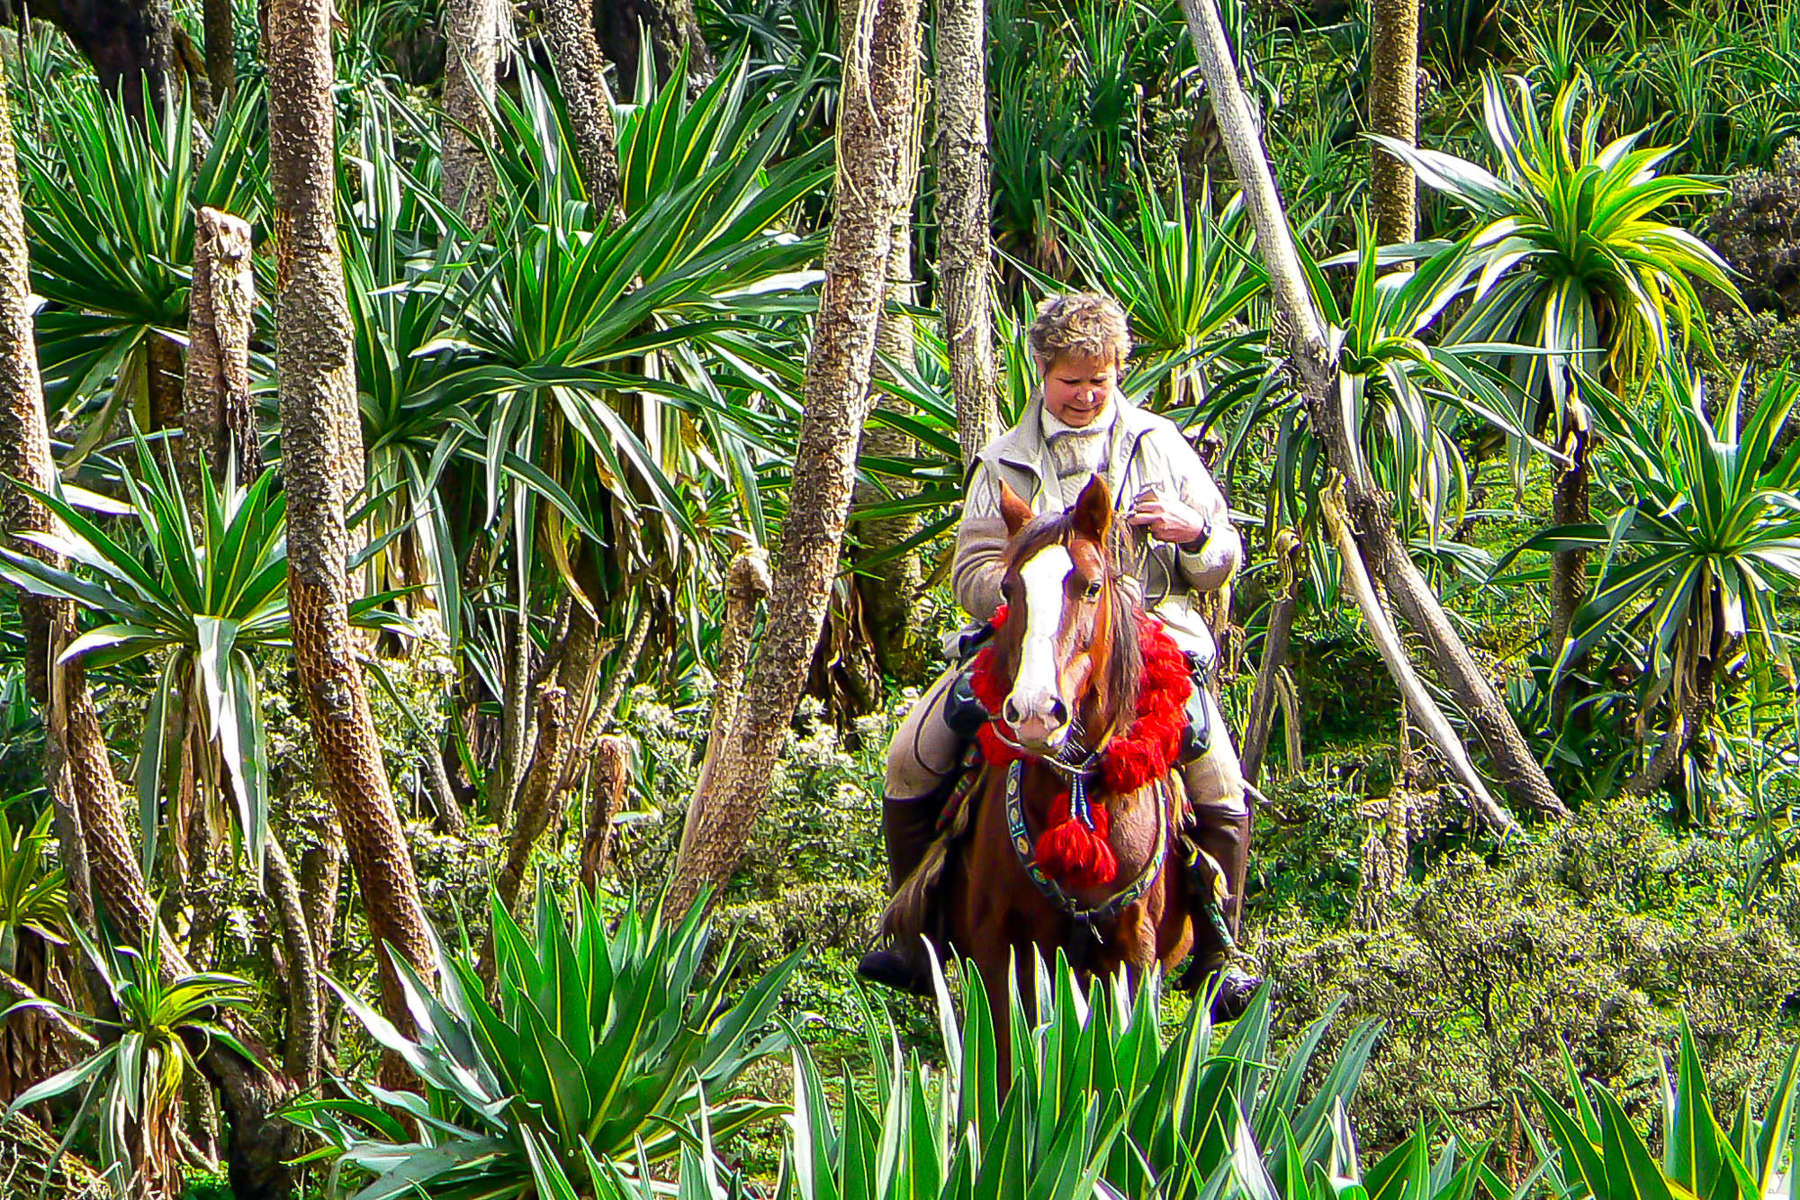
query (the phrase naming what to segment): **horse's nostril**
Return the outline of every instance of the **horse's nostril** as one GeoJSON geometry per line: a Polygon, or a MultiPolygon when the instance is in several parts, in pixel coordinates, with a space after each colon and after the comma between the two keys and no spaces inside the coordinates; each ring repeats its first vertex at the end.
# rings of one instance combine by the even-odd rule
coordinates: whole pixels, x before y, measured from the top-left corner
{"type": "Polygon", "coordinates": [[[1022,722],[1022,714],[1020,708],[1014,699],[1008,697],[1003,705],[1003,712],[1008,724],[1016,726],[1022,722]]]}
{"type": "Polygon", "coordinates": [[[1059,727],[1067,723],[1067,707],[1059,697],[1053,700],[1051,706],[1051,721],[1059,727]]]}

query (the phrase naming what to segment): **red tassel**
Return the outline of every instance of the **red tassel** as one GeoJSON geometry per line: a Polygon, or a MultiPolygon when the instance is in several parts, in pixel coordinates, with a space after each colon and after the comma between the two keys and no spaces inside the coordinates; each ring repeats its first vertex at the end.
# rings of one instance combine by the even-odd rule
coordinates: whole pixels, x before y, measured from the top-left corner
{"type": "Polygon", "coordinates": [[[1118,862],[1109,841],[1110,815],[1104,805],[1095,804],[1090,809],[1095,828],[1091,831],[1071,816],[1067,793],[1061,795],[1058,810],[1060,820],[1042,833],[1036,841],[1034,856],[1038,864],[1049,876],[1068,888],[1077,889],[1097,888],[1111,884],[1118,874],[1118,862]]]}

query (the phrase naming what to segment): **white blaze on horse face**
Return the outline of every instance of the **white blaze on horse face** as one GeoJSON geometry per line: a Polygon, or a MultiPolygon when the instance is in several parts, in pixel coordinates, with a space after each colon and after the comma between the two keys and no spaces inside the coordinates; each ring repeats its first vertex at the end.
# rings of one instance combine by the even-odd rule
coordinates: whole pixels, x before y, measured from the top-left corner
{"type": "Polygon", "coordinates": [[[1021,744],[1035,747],[1055,747],[1068,732],[1068,708],[1060,693],[1060,673],[1055,654],[1055,640],[1063,618],[1066,582],[1075,565],[1066,546],[1051,543],[1040,550],[1019,569],[1025,597],[1025,630],[1012,689],[1005,703],[1003,715],[1021,744]]]}

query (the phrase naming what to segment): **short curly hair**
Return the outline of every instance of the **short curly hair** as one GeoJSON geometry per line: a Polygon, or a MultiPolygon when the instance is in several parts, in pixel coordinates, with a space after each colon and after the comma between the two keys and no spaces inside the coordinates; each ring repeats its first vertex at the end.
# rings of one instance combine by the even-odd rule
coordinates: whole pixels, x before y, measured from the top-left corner
{"type": "Polygon", "coordinates": [[[1132,349],[1128,318],[1119,303],[1110,296],[1097,293],[1072,293],[1048,298],[1040,304],[1037,316],[1027,334],[1028,346],[1040,369],[1046,369],[1060,357],[1070,355],[1103,359],[1110,356],[1119,368],[1123,369],[1132,349]]]}

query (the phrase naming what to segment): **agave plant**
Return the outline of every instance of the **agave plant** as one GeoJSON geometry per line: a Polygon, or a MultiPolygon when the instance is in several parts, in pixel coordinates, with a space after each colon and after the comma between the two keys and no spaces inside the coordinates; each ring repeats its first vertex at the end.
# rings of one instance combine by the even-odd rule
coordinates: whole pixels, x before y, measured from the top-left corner
{"type": "MultiPolygon", "coordinates": [[[[1359,1027],[1330,1063],[1316,1060],[1329,1017],[1305,1031],[1279,1063],[1269,1064],[1270,1011],[1266,995],[1227,1033],[1211,1028],[1205,1003],[1194,1004],[1172,1041],[1159,1029],[1160,987],[1154,976],[1135,1000],[1114,983],[1085,992],[1063,959],[1050,971],[1039,961],[1033,970],[1034,1019],[1015,986],[1011,1003],[1013,1085],[1003,1097],[998,1090],[994,1033],[984,994],[972,972],[963,979],[964,1024],[940,975],[937,1007],[947,1058],[941,1073],[902,1053],[891,1024],[861,997],[870,1072],[831,1089],[805,1046],[796,1046],[789,1137],[775,1194],[787,1200],[1028,1197],[1040,1200],[1246,1196],[1263,1200],[1470,1200],[1479,1185],[1489,1197],[1525,1196],[1539,1176],[1511,1190],[1452,1137],[1434,1156],[1425,1126],[1363,1170],[1345,1111],[1374,1039],[1374,1027],[1359,1027]]],[[[749,1194],[743,1180],[717,1161],[704,1123],[684,1159],[676,1195],[684,1200],[749,1194]]],[[[616,1174],[605,1200],[648,1196],[643,1185],[616,1174]]]]}
{"type": "Polygon", "coordinates": [[[100,1159],[116,1193],[169,1198],[181,1193],[184,1165],[211,1165],[192,1162],[181,1137],[180,1102],[184,1083],[197,1068],[194,1048],[219,1042],[252,1063],[258,1061],[221,1022],[224,1010],[247,1008],[256,995],[250,982],[228,974],[202,973],[163,979],[159,924],[142,951],[109,943],[98,949],[78,927],[71,929],[108,991],[117,1019],[92,1017],[46,1000],[23,1001],[0,1014],[0,1024],[17,1011],[48,1010],[92,1029],[102,1042],[85,1060],[27,1089],[12,1102],[9,1113],[81,1089],[81,1104],[68,1126],[63,1145],[67,1147],[92,1113],[98,1122],[100,1159]]]}
{"type": "MultiPolygon", "coordinates": [[[[136,469],[119,473],[129,503],[105,501],[89,492],[84,500],[128,521],[130,532],[116,537],[65,494],[36,493],[62,526],[60,532],[20,534],[69,561],[66,567],[52,566],[22,552],[0,549],[0,576],[31,593],[71,602],[104,619],[66,646],[61,659],[103,668],[155,657],[159,667],[142,736],[135,782],[142,812],[143,869],[148,876],[156,856],[161,798],[184,738],[191,733],[212,750],[187,766],[207,773],[210,789],[232,795],[242,847],[259,872],[268,829],[267,766],[255,648],[287,645],[289,637],[284,495],[273,491],[274,476],[265,473],[247,487],[237,485],[230,470],[220,486],[202,469],[200,503],[190,511],[171,461],[160,462],[146,439],[135,434],[136,469]]],[[[377,624],[376,610],[393,596],[377,593],[351,605],[358,624],[377,624]]]]}
{"type": "MultiPolygon", "coordinates": [[[[535,935],[527,935],[495,899],[493,914],[498,971],[496,980],[479,979],[467,956],[439,955],[445,966],[437,996],[400,963],[418,1037],[404,1037],[376,1010],[340,987],[345,1004],[379,1044],[397,1054],[414,1076],[415,1090],[365,1092],[346,1082],[347,1099],[303,1100],[289,1118],[323,1138],[336,1176],[367,1180],[361,1200],[429,1192],[442,1199],[588,1195],[615,1177],[614,1161],[652,1164],[679,1151],[685,1124],[699,1112],[703,1096],[724,1097],[747,1065],[788,1045],[784,1032],[763,1033],[803,952],[784,960],[731,1000],[732,956],[728,951],[708,969],[710,930],[702,900],[676,924],[666,921],[660,903],[626,913],[610,934],[596,897],[583,889],[567,913],[540,887],[535,935]]],[[[747,1099],[728,1103],[710,1117],[720,1136],[776,1112],[774,1105],[747,1099]]]]}
{"type": "Polygon", "coordinates": [[[1527,1078],[1528,1087],[1550,1131],[1554,1153],[1540,1143],[1538,1148],[1558,1195],[1577,1200],[1681,1200],[1699,1196],[1714,1200],[1755,1200],[1787,1194],[1781,1170],[1785,1159],[1789,1175],[1800,1163],[1800,1122],[1796,1121],[1796,1089],[1800,1084],[1800,1048],[1790,1052],[1780,1073],[1768,1080],[1761,1118],[1753,1114],[1748,1094],[1727,1131],[1715,1112],[1692,1032],[1684,1015],[1680,1028],[1677,1072],[1672,1082],[1665,1062],[1661,1067],[1662,1098],[1661,1155],[1656,1157],[1611,1090],[1595,1084],[1592,1098],[1565,1050],[1566,1083],[1574,1107],[1568,1109],[1535,1080],[1527,1078]]]}
{"type": "MultiPolygon", "coordinates": [[[[1739,378],[1715,419],[1707,417],[1703,381],[1668,370],[1659,381],[1664,421],[1645,420],[1619,406],[1609,406],[1608,481],[1621,507],[1606,523],[1554,527],[1526,541],[1514,555],[1525,549],[1604,548],[1599,581],[1578,610],[1556,669],[1563,672],[1605,637],[1628,632],[1643,648],[1649,687],[1642,703],[1645,711],[1667,697],[1670,730],[1655,765],[1665,777],[1713,711],[1716,671],[1724,667],[1728,649],[1742,640],[1765,661],[1787,664],[1788,654],[1776,610],[1776,599],[1800,577],[1800,442],[1778,448],[1800,395],[1800,380],[1779,372],[1768,379],[1747,416],[1743,414],[1743,377],[1739,378]]],[[[1696,799],[1705,793],[1691,777],[1687,795],[1696,799]]]]}

